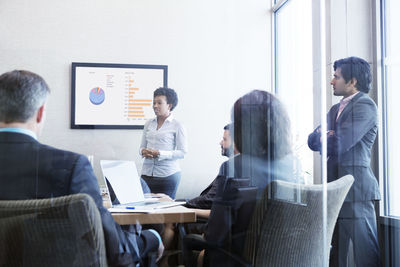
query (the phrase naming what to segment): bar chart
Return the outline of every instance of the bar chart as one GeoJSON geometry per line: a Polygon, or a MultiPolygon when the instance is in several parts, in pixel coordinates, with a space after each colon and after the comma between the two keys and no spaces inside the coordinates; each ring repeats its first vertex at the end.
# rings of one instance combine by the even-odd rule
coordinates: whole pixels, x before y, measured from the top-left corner
{"type": "Polygon", "coordinates": [[[126,91],[125,96],[126,97],[125,102],[125,110],[124,115],[128,121],[134,120],[138,121],[145,120],[149,119],[151,116],[151,112],[149,115],[149,111],[152,106],[152,98],[138,98],[143,96],[141,88],[137,87],[136,80],[132,78],[132,74],[126,77],[126,82],[127,80],[125,91],[126,91]]]}

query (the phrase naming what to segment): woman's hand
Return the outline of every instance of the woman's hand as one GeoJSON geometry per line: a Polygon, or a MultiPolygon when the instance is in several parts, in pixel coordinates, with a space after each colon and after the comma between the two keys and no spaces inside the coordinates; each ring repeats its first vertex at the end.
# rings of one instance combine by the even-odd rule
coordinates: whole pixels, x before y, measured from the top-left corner
{"type": "Polygon", "coordinates": [[[148,149],[146,149],[146,148],[142,150],[142,156],[144,156],[146,158],[158,158],[158,157],[160,153],[158,150],[148,149]]]}
{"type": "Polygon", "coordinates": [[[145,197],[153,198],[157,198],[157,201],[165,201],[170,202],[175,201],[167,195],[163,193],[144,193],[145,197]]]}
{"type": "Polygon", "coordinates": [[[174,200],[173,199],[167,195],[163,193],[157,193],[152,195],[155,195],[153,196],[160,198],[157,200],[161,201],[165,201],[169,202],[174,200]]]}
{"type": "Polygon", "coordinates": [[[146,158],[150,158],[152,157],[151,150],[149,149],[144,148],[146,149],[142,149],[142,156],[146,158]]]}

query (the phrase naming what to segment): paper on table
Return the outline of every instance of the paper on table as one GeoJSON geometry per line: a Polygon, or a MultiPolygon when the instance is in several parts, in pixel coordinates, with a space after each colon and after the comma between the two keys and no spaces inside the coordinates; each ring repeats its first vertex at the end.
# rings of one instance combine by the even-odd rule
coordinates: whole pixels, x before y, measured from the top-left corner
{"type": "Polygon", "coordinates": [[[108,211],[112,213],[149,213],[155,211],[153,210],[145,210],[147,211],[136,209],[128,209],[120,207],[115,207],[117,208],[109,208],[108,211]]]}
{"type": "Polygon", "coordinates": [[[133,206],[117,207],[109,208],[108,211],[112,213],[152,213],[157,211],[161,209],[166,209],[177,206],[182,205],[186,203],[185,201],[178,201],[174,202],[166,202],[164,206],[160,206],[161,202],[156,205],[133,206]]]}

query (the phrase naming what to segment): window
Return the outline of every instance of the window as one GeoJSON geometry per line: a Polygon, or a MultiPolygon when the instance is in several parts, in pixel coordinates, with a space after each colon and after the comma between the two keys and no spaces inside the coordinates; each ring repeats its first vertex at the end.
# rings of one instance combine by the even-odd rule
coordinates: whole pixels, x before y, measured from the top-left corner
{"type": "Polygon", "coordinates": [[[382,10],[382,59],[383,80],[382,101],[381,105],[383,109],[382,111],[383,141],[383,147],[384,193],[384,208],[383,215],[392,216],[400,216],[400,195],[396,192],[400,186],[400,166],[398,163],[400,156],[400,122],[398,118],[400,111],[400,106],[398,102],[400,98],[400,91],[398,87],[400,80],[400,48],[400,37],[396,32],[396,28],[400,23],[400,18],[398,15],[400,12],[400,2],[395,0],[384,0],[382,10]]]}
{"type": "Polygon", "coordinates": [[[293,139],[293,149],[296,156],[301,160],[303,175],[307,183],[312,183],[313,179],[313,152],[307,147],[307,136],[313,131],[313,87],[312,44],[312,4],[310,0],[303,1],[293,0],[274,5],[275,14],[274,18],[275,22],[274,30],[275,38],[275,91],[280,100],[284,102],[289,114],[293,139]]]}

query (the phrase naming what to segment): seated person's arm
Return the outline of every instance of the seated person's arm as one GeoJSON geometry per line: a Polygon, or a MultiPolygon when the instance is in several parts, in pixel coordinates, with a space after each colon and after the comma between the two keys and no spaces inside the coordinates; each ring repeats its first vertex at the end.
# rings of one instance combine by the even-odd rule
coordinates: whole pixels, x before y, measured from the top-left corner
{"type": "Polygon", "coordinates": [[[212,210],[206,209],[189,209],[195,212],[196,214],[196,216],[208,219],[210,215],[210,211],[212,210]]]}
{"type": "Polygon", "coordinates": [[[105,240],[106,242],[107,258],[110,265],[123,265],[132,262],[132,261],[136,263],[140,261],[140,258],[146,258],[149,252],[158,251],[158,256],[160,256],[164,248],[162,242],[160,242],[159,235],[151,231],[142,231],[140,234],[136,231],[129,233],[122,231],[121,227],[116,223],[110,213],[103,207],[101,195],[97,179],[87,158],[83,155],[79,155],[76,160],[73,168],[69,194],[82,193],[89,194],[93,199],[99,211],[102,222],[105,240]],[[137,240],[136,244],[132,242],[132,246],[138,246],[138,253],[125,250],[128,246],[127,242],[131,242],[131,240],[137,240]],[[126,238],[130,241],[124,241],[121,239],[121,235],[134,235],[132,238],[126,238]],[[124,248],[121,252],[122,246],[124,248]]]}

